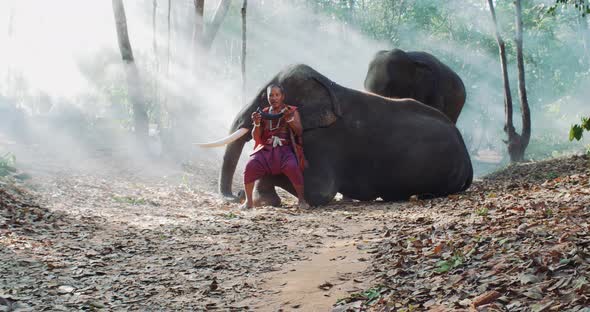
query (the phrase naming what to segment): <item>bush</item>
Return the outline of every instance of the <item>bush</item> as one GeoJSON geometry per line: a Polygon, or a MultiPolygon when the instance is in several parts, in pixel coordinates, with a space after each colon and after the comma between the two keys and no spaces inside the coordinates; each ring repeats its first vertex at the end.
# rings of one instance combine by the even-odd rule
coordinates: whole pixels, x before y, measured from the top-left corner
{"type": "Polygon", "coordinates": [[[590,131],[590,118],[588,117],[582,117],[582,120],[581,118],[582,123],[580,124],[576,124],[572,125],[572,126],[569,133],[569,140],[572,141],[575,139],[578,141],[582,139],[584,128],[586,131],[590,131]]]}

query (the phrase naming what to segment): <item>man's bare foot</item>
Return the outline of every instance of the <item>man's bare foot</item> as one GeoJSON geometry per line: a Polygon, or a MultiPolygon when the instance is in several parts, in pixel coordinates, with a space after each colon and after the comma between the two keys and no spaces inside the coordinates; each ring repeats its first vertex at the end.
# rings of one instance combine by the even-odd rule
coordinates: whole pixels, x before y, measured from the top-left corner
{"type": "Polygon", "coordinates": [[[250,204],[246,202],[245,202],[239,206],[239,209],[244,210],[250,209],[254,207],[250,204]]]}
{"type": "Polygon", "coordinates": [[[298,206],[299,208],[304,209],[309,209],[310,207],[310,206],[307,202],[303,201],[299,201],[298,206]]]}

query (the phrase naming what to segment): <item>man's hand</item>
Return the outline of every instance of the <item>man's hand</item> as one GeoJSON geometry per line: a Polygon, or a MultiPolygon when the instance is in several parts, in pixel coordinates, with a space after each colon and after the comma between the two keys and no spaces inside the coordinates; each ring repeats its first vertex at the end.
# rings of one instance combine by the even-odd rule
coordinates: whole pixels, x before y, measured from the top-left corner
{"type": "Polygon", "coordinates": [[[261,119],[262,119],[262,115],[256,111],[252,113],[251,118],[254,124],[256,125],[260,125],[261,119]]]}
{"type": "Polygon", "coordinates": [[[295,109],[287,108],[287,109],[284,113],[284,118],[287,122],[292,121],[294,117],[295,109]]]}

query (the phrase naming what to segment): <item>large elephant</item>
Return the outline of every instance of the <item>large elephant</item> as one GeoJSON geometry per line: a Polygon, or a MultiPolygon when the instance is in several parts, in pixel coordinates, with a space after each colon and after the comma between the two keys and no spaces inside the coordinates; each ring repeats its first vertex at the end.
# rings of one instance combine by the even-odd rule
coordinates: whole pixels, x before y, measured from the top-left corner
{"type": "Polygon", "coordinates": [[[413,98],[444,113],[455,124],[466,100],[465,87],[460,77],[454,71],[431,54],[424,52],[411,51],[405,52],[399,49],[394,49],[390,51],[379,51],[370,63],[364,85],[366,90],[390,98],[413,98]]]}
{"type": "MultiPolygon", "coordinates": [[[[372,200],[380,197],[385,200],[406,200],[412,195],[428,194],[434,196],[441,196],[465,190],[470,186],[473,174],[471,162],[462,138],[454,124],[438,111],[411,99],[394,100],[339,86],[307,65],[292,65],[279,73],[267,84],[280,83],[285,89],[286,97],[285,102],[291,105],[298,106],[304,130],[303,139],[308,166],[304,173],[306,199],[310,205],[322,205],[331,201],[337,192],[353,199],[372,200]]],[[[235,118],[231,127],[233,134],[217,142],[227,144],[219,181],[219,192],[226,197],[232,197],[232,181],[239,158],[245,143],[251,139],[252,122],[250,115],[259,107],[268,106],[263,87],[255,99],[241,110],[235,118]]],[[[259,180],[255,188],[254,198],[267,204],[277,205],[281,202],[273,187],[278,186],[294,194],[293,188],[285,176],[269,176],[259,180]]]]}

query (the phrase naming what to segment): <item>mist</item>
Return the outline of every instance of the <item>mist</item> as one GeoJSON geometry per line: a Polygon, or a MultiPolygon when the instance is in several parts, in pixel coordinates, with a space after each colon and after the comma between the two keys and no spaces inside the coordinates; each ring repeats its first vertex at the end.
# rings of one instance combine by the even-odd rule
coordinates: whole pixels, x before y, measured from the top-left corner
{"type": "MultiPolygon", "coordinates": [[[[247,29],[246,84],[242,94],[240,4],[234,0],[209,52],[194,49],[191,40],[195,17],[191,1],[172,1],[170,46],[167,45],[167,1],[157,1],[155,31],[152,22],[152,1],[125,1],[129,35],[134,55],[142,77],[142,88],[150,118],[150,156],[140,152],[134,144],[131,132],[131,107],[126,98],[125,73],[119,52],[111,3],[107,1],[84,1],[62,0],[46,2],[21,0],[0,2],[0,24],[7,29],[0,34],[0,110],[0,152],[13,152],[24,166],[59,160],[67,166],[99,171],[114,167],[118,170],[136,170],[144,174],[165,175],[169,167],[161,168],[160,163],[180,164],[204,188],[212,190],[216,183],[208,177],[198,178],[201,172],[218,172],[223,149],[199,149],[191,143],[214,140],[227,134],[235,114],[279,71],[290,64],[305,63],[341,85],[361,90],[369,62],[378,50],[395,48],[432,53],[460,74],[466,86],[467,101],[457,124],[473,156],[483,150],[490,150],[502,156],[501,163],[487,164],[474,161],[477,174],[481,175],[505,164],[508,159],[505,147],[503,93],[499,60],[488,9],[477,1],[449,1],[444,4],[435,2],[453,23],[448,36],[435,35],[424,25],[401,22],[388,39],[368,34],[361,25],[383,18],[367,7],[363,16],[342,17],[308,1],[248,1],[247,29]],[[457,29],[470,29],[483,44],[470,46],[459,43],[452,37],[457,29]],[[180,118],[190,121],[190,127],[179,127],[180,118]]],[[[581,115],[589,113],[584,103],[588,95],[583,86],[588,83],[588,70],[584,73],[578,69],[589,64],[580,40],[581,32],[557,21],[551,29],[525,29],[524,43],[527,72],[527,85],[532,113],[532,137],[526,158],[536,159],[583,151],[589,141],[569,142],[567,136],[570,124],[578,122],[581,115]],[[559,40],[559,48],[543,55],[537,52],[548,49],[542,31],[551,31],[559,40]],[[564,85],[553,86],[550,79],[556,75],[564,75],[564,85]],[[575,79],[569,77],[572,71],[581,72],[575,79]]],[[[512,41],[514,13],[510,6],[499,6],[498,13],[505,41],[512,41]]],[[[509,57],[511,82],[515,111],[515,125],[520,132],[515,57],[513,53],[509,57]]],[[[206,1],[205,24],[210,20],[219,1],[206,1]]],[[[427,8],[433,1],[415,1],[427,8]]],[[[576,12],[564,12],[565,16],[574,16],[576,12]]],[[[235,179],[240,180],[239,167],[235,179]]]]}

